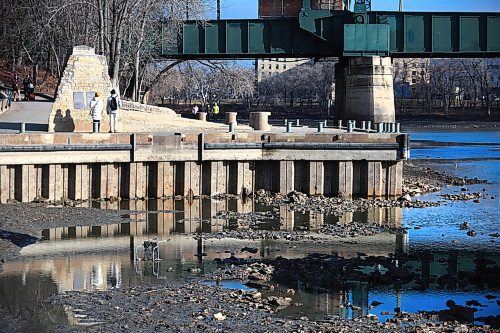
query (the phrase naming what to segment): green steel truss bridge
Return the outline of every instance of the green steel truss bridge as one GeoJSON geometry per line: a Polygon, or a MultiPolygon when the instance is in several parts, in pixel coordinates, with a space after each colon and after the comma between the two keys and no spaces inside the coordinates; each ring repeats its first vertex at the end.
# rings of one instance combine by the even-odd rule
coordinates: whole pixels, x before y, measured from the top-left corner
{"type": "Polygon", "coordinates": [[[485,58],[500,57],[500,13],[405,12],[370,11],[370,0],[356,0],[353,12],[311,9],[311,0],[303,0],[302,9],[297,18],[281,18],[238,20],[196,21],[185,21],[180,29],[173,30],[166,21],[163,25],[162,55],[167,58],[188,59],[219,59],[242,58],[296,57],[303,58],[377,56],[424,58],[434,57],[445,58],[457,58],[478,57],[485,58]]]}

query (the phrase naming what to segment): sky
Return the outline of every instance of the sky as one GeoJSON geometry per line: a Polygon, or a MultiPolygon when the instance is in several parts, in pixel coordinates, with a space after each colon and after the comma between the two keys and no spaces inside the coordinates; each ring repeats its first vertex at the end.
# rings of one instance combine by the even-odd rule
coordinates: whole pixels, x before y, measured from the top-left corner
{"type": "MultiPolygon", "coordinates": [[[[404,11],[416,11],[439,12],[447,11],[458,12],[500,12],[500,0],[404,0],[404,11]]],[[[248,19],[257,18],[258,14],[257,8],[258,6],[258,0],[221,0],[221,18],[226,19],[248,19]]],[[[372,10],[376,11],[391,10],[397,11],[399,8],[399,0],[372,0],[372,10]]],[[[213,0],[214,4],[217,0],[213,0]]],[[[355,2],[352,0],[351,3],[355,2]]]]}

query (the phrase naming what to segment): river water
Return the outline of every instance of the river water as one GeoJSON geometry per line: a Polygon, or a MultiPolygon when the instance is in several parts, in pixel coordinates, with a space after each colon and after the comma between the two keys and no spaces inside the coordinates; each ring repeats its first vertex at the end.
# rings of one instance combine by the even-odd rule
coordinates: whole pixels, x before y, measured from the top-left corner
{"type": "MultiPolygon", "coordinates": [[[[463,177],[487,179],[490,183],[468,186],[469,192],[480,192],[484,194],[479,203],[468,201],[447,202],[438,207],[419,209],[407,208],[375,209],[361,213],[347,213],[342,218],[317,214],[292,212],[286,207],[264,207],[251,201],[229,200],[209,200],[193,201],[157,200],[149,202],[93,203],[93,205],[105,209],[119,209],[136,211],[128,215],[130,223],[96,227],[76,227],[45,230],[41,242],[23,248],[20,259],[6,263],[0,275],[0,306],[34,322],[33,331],[50,331],[51,323],[67,320],[63,309],[44,304],[43,299],[52,294],[64,291],[117,288],[188,280],[216,269],[215,258],[242,257],[274,258],[280,256],[288,258],[301,258],[311,253],[337,254],[347,258],[355,258],[359,252],[377,256],[387,256],[393,253],[418,254],[432,252],[432,260],[416,260],[405,264],[414,272],[425,272],[429,276],[475,271],[479,260],[488,260],[490,266],[500,264],[500,249],[497,236],[500,217],[500,162],[500,134],[496,132],[458,132],[448,133],[411,133],[413,144],[411,163],[427,166],[463,177]],[[386,233],[358,239],[354,242],[343,240],[327,245],[269,240],[196,240],[194,234],[237,229],[237,220],[218,218],[216,212],[220,211],[259,212],[265,222],[261,228],[291,230],[314,229],[324,223],[368,222],[408,228],[408,234],[396,235],[386,233]],[[134,252],[144,241],[153,238],[164,241],[160,246],[161,262],[134,261],[134,252]],[[477,237],[470,237],[457,225],[466,221],[477,233],[477,237]],[[266,211],[274,211],[278,217],[265,220],[266,211]],[[244,247],[256,249],[256,253],[240,251],[244,247]]],[[[374,314],[382,321],[388,318],[386,311],[393,313],[396,307],[407,312],[441,310],[446,308],[446,301],[451,299],[461,306],[472,299],[481,303],[474,317],[479,318],[500,313],[497,301],[486,295],[500,297],[499,290],[473,285],[444,288],[433,282],[424,290],[419,290],[412,284],[381,288],[371,288],[367,283],[353,281],[349,288],[338,290],[327,290],[308,287],[304,280],[292,285],[281,285],[282,289],[293,288],[299,291],[293,296],[295,302],[304,306],[283,309],[278,315],[299,317],[305,315],[312,319],[321,319],[328,315],[349,318],[374,314]],[[378,307],[369,307],[373,301],[382,302],[378,307]]],[[[449,187],[438,193],[421,196],[420,200],[441,201],[443,193],[460,193],[461,187],[449,187]]],[[[229,288],[248,288],[237,282],[228,282],[225,286],[229,288]]]]}

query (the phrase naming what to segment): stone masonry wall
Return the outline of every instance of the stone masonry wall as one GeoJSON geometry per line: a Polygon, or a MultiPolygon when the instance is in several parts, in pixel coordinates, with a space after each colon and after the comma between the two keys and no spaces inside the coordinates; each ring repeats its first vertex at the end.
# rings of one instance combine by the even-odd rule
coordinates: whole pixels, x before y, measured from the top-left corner
{"type": "MultiPolygon", "coordinates": [[[[86,46],[78,46],[73,48],[73,54],[70,56],[57,91],[56,99],[49,118],[49,132],[92,132],[92,119],[90,115],[90,110],[88,105],[95,92],[99,92],[104,103],[109,95],[112,88],[110,79],[108,73],[108,66],[105,56],[96,55],[93,48],[86,46]]],[[[109,129],[109,118],[104,109],[101,125],[101,132],[107,132],[109,129]]]]}

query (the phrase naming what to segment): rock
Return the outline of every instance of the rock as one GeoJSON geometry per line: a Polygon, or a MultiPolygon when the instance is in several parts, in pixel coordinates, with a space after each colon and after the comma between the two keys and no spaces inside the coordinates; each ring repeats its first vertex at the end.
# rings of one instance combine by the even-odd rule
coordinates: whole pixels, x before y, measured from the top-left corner
{"type": "Polygon", "coordinates": [[[292,298],[288,297],[269,296],[267,299],[269,303],[269,304],[278,306],[285,307],[290,305],[292,301],[292,298]]]}
{"type": "Polygon", "coordinates": [[[460,224],[459,227],[460,230],[465,230],[469,229],[469,224],[468,222],[464,222],[460,224]]]}
{"type": "Polygon", "coordinates": [[[477,234],[478,233],[474,230],[469,230],[467,233],[467,235],[471,237],[475,237],[477,234]]]}
{"type": "Polygon", "coordinates": [[[254,292],[254,294],[253,292],[251,296],[252,298],[253,299],[260,299],[262,298],[262,294],[259,292],[254,292]]]}
{"type": "Polygon", "coordinates": [[[214,319],[218,321],[222,321],[226,319],[227,317],[220,312],[217,313],[213,315],[214,319]]]}
{"type": "Polygon", "coordinates": [[[466,301],[466,305],[469,306],[474,306],[479,307],[484,306],[476,300],[468,300],[470,301],[466,301]]]}
{"type": "Polygon", "coordinates": [[[242,252],[247,252],[255,254],[258,252],[258,249],[256,248],[245,247],[240,250],[242,252]]]}
{"type": "Polygon", "coordinates": [[[404,195],[398,199],[400,201],[411,202],[412,200],[410,195],[408,194],[406,194],[404,195]]]}

